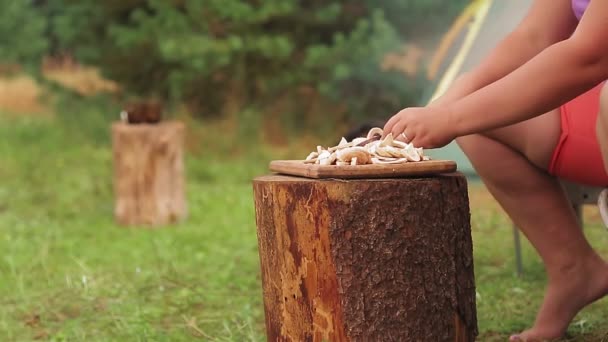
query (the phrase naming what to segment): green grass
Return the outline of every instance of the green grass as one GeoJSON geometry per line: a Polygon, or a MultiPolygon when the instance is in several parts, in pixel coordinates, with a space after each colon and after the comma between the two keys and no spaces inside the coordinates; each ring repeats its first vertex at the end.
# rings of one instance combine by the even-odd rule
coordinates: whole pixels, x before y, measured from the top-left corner
{"type": "MultiPolygon", "coordinates": [[[[181,225],[154,230],[121,228],[114,224],[112,215],[111,154],[109,147],[108,124],[115,115],[82,107],[74,107],[54,119],[0,117],[0,341],[50,340],[55,341],[189,341],[195,339],[210,341],[264,341],[263,308],[251,184],[251,177],[264,173],[267,160],[294,152],[287,150],[275,154],[270,150],[236,146],[232,136],[222,138],[201,124],[191,125],[190,132],[203,147],[187,155],[187,165],[189,218],[181,225]],[[236,157],[219,157],[220,153],[232,153],[236,157]],[[211,149],[214,140],[218,147],[211,149]]],[[[470,191],[478,294],[479,341],[503,341],[510,333],[524,328],[530,324],[541,299],[545,280],[541,264],[527,243],[524,247],[526,275],[522,280],[514,274],[513,247],[509,222],[479,183],[472,183],[470,191]]],[[[583,311],[568,331],[574,341],[608,340],[608,302],[604,300],[583,311]]],[[[588,233],[594,245],[608,258],[608,234],[602,229],[596,213],[588,212],[588,233]]]]}
{"type": "MultiPolygon", "coordinates": [[[[477,302],[478,319],[480,331],[480,341],[505,341],[510,332],[522,331],[532,323],[543,296],[546,279],[541,261],[522,234],[524,273],[522,279],[515,275],[515,261],[511,223],[481,184],[473,184],[470,190],[476,281],[478,295],[477,302]]],[[[574,319],[567,333],[566,341],[608,341],[608,298],[604,298],[585,309],[574,319]]],[[[604,228],[596,208],[592,206],[585,208],[585,233],[593,246],[606,258],[608,258],[608,233],[604,228]]]]}

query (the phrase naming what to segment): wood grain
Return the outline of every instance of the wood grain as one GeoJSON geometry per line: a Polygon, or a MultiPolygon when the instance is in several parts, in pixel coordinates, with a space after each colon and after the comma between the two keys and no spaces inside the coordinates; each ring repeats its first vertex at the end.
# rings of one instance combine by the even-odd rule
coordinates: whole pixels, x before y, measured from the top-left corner
{"type": "Polygon", "coordinates": [[[112,138],[114,178],[115,208],[114,212],[116,221],[122,225],[145,226],[155,226],[175,223],[184,219],[187,213],[185,194],[184,166],[183,161],[183,146],[185,131],[185,125],[180,122],[167,121],[156,124],[129,124],[117,122],[112,125],[112,138]]]}
{"type": "Polygon", "coordinates": [[[306,164],[301,160],[277,160],[271,162],[269,166],[270,171],[286,175],[298,176],[317,179],[330,178],[356,179],[359,178],[388,178],[399,177],[426,176],[453,172],[457,170],[457,165],[454,161],[446,160],[435,160],[397,164],[374,164],[351,166],[322,165],[314,164],[306,164]]]}
{"type": "Polygon", "coordinates": [[[432,177],[349,180],[328,179],[323,180],[277,175],[258,177],[253,183],[267,334],[267,341],[363,341],[422,341],[473,342],[477,334],[472,246],[466,178],[461,173],[451,173],[432,177]]]}

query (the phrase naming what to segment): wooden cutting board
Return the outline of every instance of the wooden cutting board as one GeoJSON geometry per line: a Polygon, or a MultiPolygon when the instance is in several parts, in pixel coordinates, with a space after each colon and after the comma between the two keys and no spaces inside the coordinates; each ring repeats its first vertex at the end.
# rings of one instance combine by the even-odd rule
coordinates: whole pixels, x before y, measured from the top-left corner
{"type": "Polygon", "coordinates": [[[301,160],[277,160],[271,162],[269,166],[270,171],[283,174],[317,179],[328,178],[342,178],[346,179],[363,178],[388,178],[432,175],[453,172],[457,170],[457,165],[454,161],[446,160],[435,160],[397,164],[374,164],[350,166],[323,165],[313,164],[306,164],[301,160]]]}

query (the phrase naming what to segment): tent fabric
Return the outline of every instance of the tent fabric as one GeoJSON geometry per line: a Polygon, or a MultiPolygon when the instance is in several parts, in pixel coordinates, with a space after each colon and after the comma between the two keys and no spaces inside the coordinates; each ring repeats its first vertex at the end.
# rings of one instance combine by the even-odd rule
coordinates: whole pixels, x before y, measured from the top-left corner
{"type": "MultiPolygon", "coordinates": [[[[481,23],[472,19],[468,26],[461,32],[441,66],[439,76],[426,101],[430,99],[433,95],[438,96],[459,75],[472,69],[481,62],[486,55],[522,20],[532,3],[532,0],[512,0],[508,1],[500,0],[481,0],[477,11],[486,11],[483,15],[481,23]]],[[[475,175],[473,167],[455,142],[443,148],[428,151],[429,155],[436,159],[449,159],[457,162],[459,171],[469,175],[475,175]]]]}

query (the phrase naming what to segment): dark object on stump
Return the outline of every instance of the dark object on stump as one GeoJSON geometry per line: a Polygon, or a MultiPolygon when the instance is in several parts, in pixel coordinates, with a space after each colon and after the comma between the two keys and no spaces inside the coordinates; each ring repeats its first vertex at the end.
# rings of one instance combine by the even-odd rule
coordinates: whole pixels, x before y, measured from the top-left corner
{"type": "Polygon", "coordinates": [[[364,180],[320,180],[283,176],[265,176],[254,179],[254,190],[259,249],[261,263],[267,337],[268,341],[473,341],[477,334],[475,291],[470,220],[466,179],[459,172],[430,178],[415,178],[364,180]]]}
{"type": "Polygon", "coordinates": [[[184,219],[187,213],[184,186],[183,146],[185,131],[184,124],[180,122],[167,121],[157,124],[146,124],[132,125],[121,122],[112,124],[112,136],[114,171],[115,215],[117,222],[122,225],[151,226],[164,225],[178,222],[184,219]]]}
{"type": "Polygon", "coordinates": [[[162,117],[163,105],[159,102],[150,101],[148,102],[136,102],[130,103],[125,106],[123,110],[126,115],[126,121],[131,124],[148,123],[157,123],[161,121],[162,117]]]}
{"type": "Polygon", "coordinates": [[[356,138],[362,137],[366,137],[368,133],[372,128],[376,127],[383,128],[387,120],[383,120],[375,119],[376,120],[371,120],[360,124],[351,128],[350,130],[345,133],[344,137],[347,141],[351,141],[356,138]]]}

